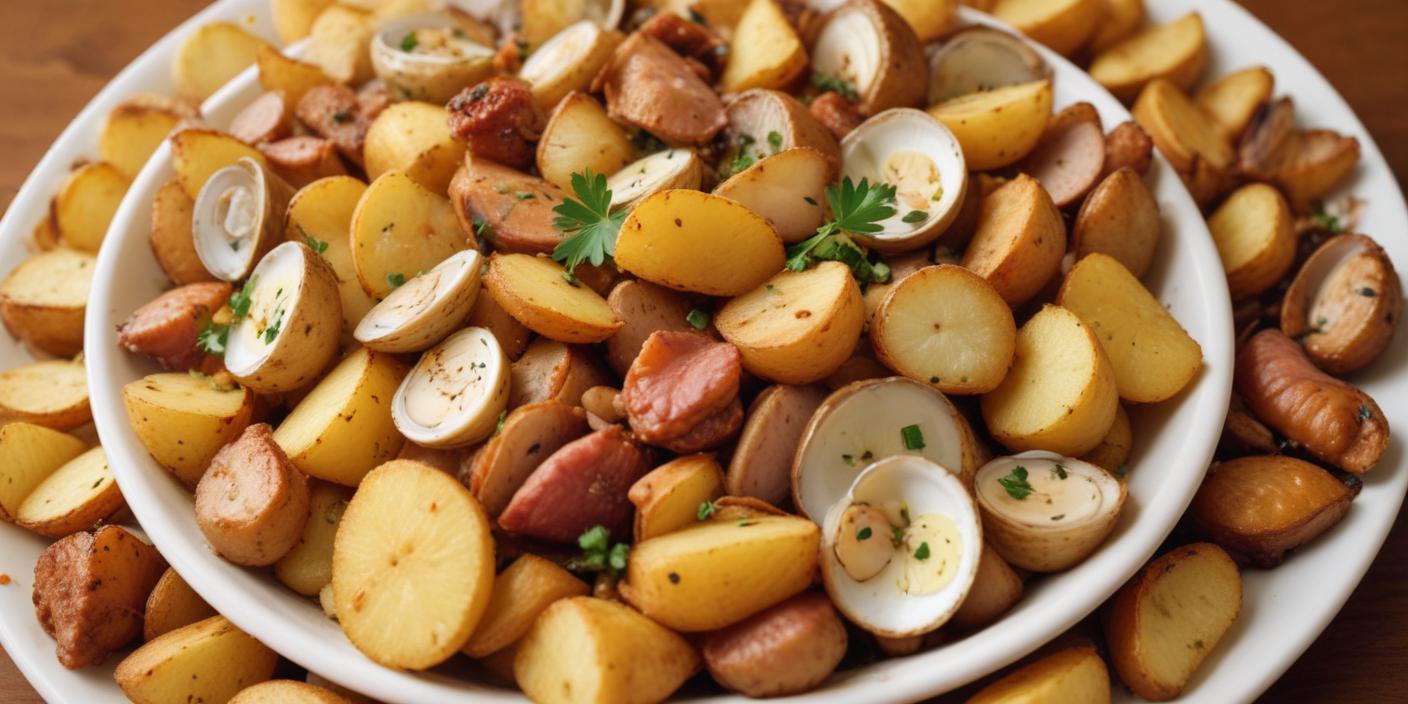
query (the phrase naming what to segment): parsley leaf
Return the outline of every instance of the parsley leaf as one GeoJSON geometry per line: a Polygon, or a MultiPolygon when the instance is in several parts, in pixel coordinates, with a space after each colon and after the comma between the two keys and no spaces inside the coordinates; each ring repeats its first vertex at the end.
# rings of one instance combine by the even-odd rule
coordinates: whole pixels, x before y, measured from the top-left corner
{"type": "Polygon", "coordinates": [[[907,450],[919,450],[925,448],[924,438],[920,428],[917,424],[903,427],[901,431],[902,438],[904,445],[907,450]]]}
{"type": "Polygon", "coordinates": [[[697,330],[704,330],[710,325],[710,315],[699,308],[695,308],[690,310],[686,316],[686,321],[697,330]]]}
{"type": "Polygon", "coordinates": [[[711,501],[703,501],[699,506],[696,513],[697,520],[702,521],[706,520],[712,516],[716,508],[715,504],[711,501]]]}
{"type": "Polygon", "coordinates": [[[214,355],[223,355],[228,342],[229,326],[211,322],[198,333],[197,346],[204,352],[214,355]]]}
{"type": "Polygon", "coordinates": [[[568,236],[553,249],[552,259],[563,263],[569,275],[583,260],[594,266],[602,265],[614,252],[618,233],[626,217],[626,210],[611,212],[612,191],[608,188],[605,174],[595,174],[588,168],[584,173],[574,173],[571,177],[571,184],[577,198],[566,198],[552,210],[558,214],[554,221],[554,226],[568,236]]]}
{"type": "Polygon", "coordinates": [[[770,131],[767,135],[767,141],[770,147],[776,152],[781,150],[783,142],[782,135],[776,131],[770,131]]]}
{"type": "Polygon", "coordinates": [[[404,285],[406,278],[404,274],[399,272],[394,272],[386,275],[386,281],[389,286],[394,289],[404,285]]]}
{"type": "Polygon", "coordinates": [[[1001,477],[997,480],[1012,498],[1019,500],[1023,500],[1032,493],[1033,489],[1027,480],[1028,472],[1025,467],[1018,464],[1008,475],[1001,477]]]}
{"type": "Polygon", "coordinates": [[[418,45],[418,39],[414,32],[411,32],[404,35],[400,43],[401,50],[405,52],[412,52],[418,45]]]}
{"type": "Polygon", "coordinates": [[[1338,217],[1328,212],[1324,209],[1323,204],[1315,203],[1311,216],[1318,226],[1327,231],[1334,234],[1343,234],[1346,230],[1338,217]]]}
{"type": "Polygon", "coordinates": [[[247,316],[252,303],[252,299],[250,293],[255,286],[257,281],[257,277],[251,277],[247,283],[238,291],[232,294],[229,300],[229,303],[235,322],[247,316]]]}
{"type": "Polygon", "coordinates": [[[927,560],[930,556],[931,552],[927,542],[921,542],[920,546],[915,551],[913,554],[916,559],[921,560],[927,560]]]}
{"type": "Polygon", "coordinates": [[[263,340],[265,344],[272,344],[277,337],[281,329],[286,312],[284,309],[280,308],[276,312],[274,320],[263,330],[263,340]]]}
{"type": "Polygon", "coordinates": [[[569,567],[578,571],[610,572],[618,575],[626,570],[630,548],[626,543],[611,543],[609,530],[600,525],[596,525],[583,533],[578,539],[578,544],[583,552],[582,556],[571,561],[569,567]]]}
{"type": "Polygon", "coordinates": [[[324,254],[329,247],[329,243],[326,241],[319,240],[305,233],[305,240],[308,246],[316,253],[320,255],[324,254]]]}
{"type": "Polygon", "coordinates": [[[856,184],[847,176],[838,187],[829,185],[825,193],[833,214],[833,219],[818,229],[815,235],[788,248],[786,268],[793,271],[803,271],[816,261],[826,260],[839,261],[848,265],[860,281],[883,283],[890,279],[890,268],[882,262],[871,263],[864,250],[845,233],[874,233],[884,229],[877,223],[893,216],[896,211],[893,206],[896,190],[894,186],[882,183],[871,185],[866,178],[856,184]]]}
{"type": "Polygon", "coordinates": [[[1054,466],[1053,471],[1054,475],[1061,480],[1066,480],[1068,477],[1068,473],[1061,463],[1057,462],[1054,466]]]}
{"type": "Polygon", "coordinates": [[[922,222],[927,219],[929,215],[928,211],[920,210],[911,210],[903,216],[902,221],[906,223],[911,224],[922,222]]]}
{"type": "Polygon", "coordinates": [[[857,101],[859,97],[857,90],[850,82],[842,78],[813,72],[811,79],[812,85],[822,91],[833,91],[839,94],[848,101],[853,102],[857,101]]]}
{"type": "Polygon", "coordinates": [[[855,538],[859,541],[864,541],[870,539],[872,536],[872,530],[868,525],[858,530],[855,538]]]}

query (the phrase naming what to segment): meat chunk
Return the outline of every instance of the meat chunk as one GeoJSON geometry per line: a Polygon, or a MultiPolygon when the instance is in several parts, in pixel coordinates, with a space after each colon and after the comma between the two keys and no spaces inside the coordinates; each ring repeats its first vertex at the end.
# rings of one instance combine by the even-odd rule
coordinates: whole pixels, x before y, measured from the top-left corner
{"type": "Polygon", "coordinates": [[[72,534],[50,545],[36,562],[33,600],[38,620],[45,631],[57,640],[57,658],[66,668],[75,669],[100,663],[141,634],[147,597],[166,568],[166,563],[157,551],[120,526],[106,525],[94,531],[72,534]]]}
{"type": "Polygon", "coordinates": [[[252,145],[279,140],[292,134],[292,111],[283,91],[275,90],[263,94],[251,102],[233,118],[229,128],[229,133],[238,139],[252,145]]]}
{"type": "Polygon", "coordinates": [[[656,14],[640,26],[638,31],[659,40],[680,55],[688,59],[693,59],[707,67],[710,73],[702,77],[708,81],[722,69],[727,52],[727,43],[703,25],[688,20],[673,12],[664,12],[656,14]]]}
{"type": "Polygon", "coordinates": [[[585,531],[598,524],[621,536],[628,533],[632,507],[627,498],[629,487],[650,469],[648,454],[633,443],[620,425],[612,425],[562,446],[545,460],[514,495],[497,520],[504,530],[520,535],[562,543],[572,543],[585,531]]]}
{"type": "Polygon", "coordinates": [[[208,542],[225,559],[245,566],[261,566],[273,564],[295,546],[301,537],[310,512],[310,500],[306,477],[294,467],[272,436],[269,424],[260,423],[247,427],[239,438],[219,450],[196,487],[195,506],[197,522],[208,542]]]}
{"type": "Polygon", "coordinates": [[[1152,140],[1145,130],[1133,121],[1127,121],[1117,126],[1106,135],[1106,157],[1101,177],[1111,174],[1126,165],[1143,176],[1148,170],[1151,163],[1153,144],[1152,140]]]}
{"type": "Polygon", "coordinates": [[[527,169],[533,164],[535,153],[534,142],[540,137],[546,120],[534,100],[529,83],[520,80],[499,76],[463,90],[449,102],[449,125],[454,138],[468,143],[469,149],[474,156],[521,169],[527,169]]]}
{"type": "Polygon", "coordinates": [[[391,89],[382,79],[372,79],[357,90],[357,101],[359,110],[369,120],[374,120],[380,113],[394,102],[394,97],[391,89]]]}
{"type": "Polygon", "coordinates": [[[810,108],[811,113],[822,124],[829,129],[838,140],[844,137],[861,124],[864,120],[855,106],[838,93],[833,91],[828,91],[816,97],[812,102],[810,108]]]}
{"type": "Polygon", "coordinates": [[[702,655],[711,676],[722,685],[750,697],[767,697],[806,692],[814,688],[834,671],[845,654],[848,640],[845,626],[830,601],[824,594],[810,592],[798,595],[725,629],[705,634],[702,643],[702,655]]]}
{"type": "Polygon", "coordinates": [[[197,346],[199,334],[213,316],[230,298],[233,286],[224,282],[205,282],[185,285],[165,292],[135,311],[118,328],[118,342],[130,351],[150,356],[167,368],[185,370],[200,367],[207,354],[197,346]]]}
{"type": "Polygon", "coordinates": [[[710,141],[727,123],[723,102],[708,83],[699,77],[686,60],[657,38],[637,32],[616,48],[610,61],[596,80],[594,88],[604,91],[609,115],[613,118],[636,126],[672,145],[681,146],[701,145],[710,141]]]}
{"type": "Polygon", "coordinates": [[[275,172],[295,188],[300,188],[314,181],[329,176],[344,175],[348,172],[338,154],[337,147],[332,141],[318,137],[303,135],[258,145],[258,148],[275,172]]]}
{"type": "Polygon", "coordinates": [[[716,447],[737,431],[742,419],[742,410],[738,397],[741,375],[741,356],[734,346],[695,332],[658,331],[650,335],[627,373],[620,399],[632,430],[642,441],[683,453],[716,447]]]}
{"type": "Polygon", "coordinates": [[[363,163],[363,150],[371,118],[362,111],[357,93],[345,85],[329,84],[310,88],[299,101],[295,111],[296,117],[312,131],[333,142],[344,156],[360,167],[363,163]]]}

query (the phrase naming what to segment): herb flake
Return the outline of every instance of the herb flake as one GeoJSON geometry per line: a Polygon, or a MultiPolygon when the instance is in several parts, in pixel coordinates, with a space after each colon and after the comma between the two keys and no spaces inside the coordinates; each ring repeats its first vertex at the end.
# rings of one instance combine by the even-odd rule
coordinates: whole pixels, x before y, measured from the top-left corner
{"type": "Polygon", "coordinates": [[[709,326],[711,319],[710,315],[704,311],[698,308],[692,308],[686,316],[686,322],[697,330],[703,331],[709,326]]]}
{"type": "Polygon", "coordinates": [[[908,450],[920,450],[924,448],[925,444],[922,432],[918,424],[902,427],[901,433],[905,448],[908,450]]]}
{"type": "Polygon", "coordinates": [[[1025,500],[1034,490],[1027,481],[1028,475],[1028,470],[1019,464],[1007,475],[996,479],[1011,497],[1017,500],[1025,500]]]}

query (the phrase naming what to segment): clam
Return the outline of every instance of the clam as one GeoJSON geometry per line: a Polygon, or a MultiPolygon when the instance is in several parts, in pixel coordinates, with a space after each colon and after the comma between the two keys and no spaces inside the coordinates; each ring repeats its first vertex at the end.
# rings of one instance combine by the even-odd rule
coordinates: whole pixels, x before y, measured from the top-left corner
{"type": "Polygon", "coordinates": [[[419,445],[436,448],[465,447],[485,439],[493,433],[508,401],[510,363],[493,333],[484,328],[470,327],[455,333],[427,351],[399,386],[392,400],[392,417],[397,428],[406,438],[419,445]]]}
{"type": "Polygon", "coordinates": [[[394,290],[363,317],[353,333],[354,338],[365,346],[378,351],[398,353],[422,351],[443,339],[460,326],[469,316],[480,289],[480,276],[484,258],[475,250],[463,250],[452,255],[433,268],[416,276],[394,290]]]}
{"type": "Polygon", "coordinates": [[[372,64],[377,76],[387,84],[399,98],[437,103],[445,103],[463,88],[481,81],[492,73],[495,48],[474,41],[462,30],[454,17],[446,14],[429,14],[400,19],[382,26],[372,38],[370,49],[372,64]]]}
{"type": "Polygon", "coordinates": [[[914,31],[902,17],[880,0],[850,0],[829,13],[815,39],[810,56],[814,83],[833,89],[855,102],[860,114],[869,116],[893,107],[917,107],[925,99],[927,67],[920,42],[914,31]]]}
{"type": "Polygon", "coordinates": [[[523,63],[519,71],[519,78],[530,83],[541,108],[548,111],[570,92],[588,88],[597,71],[606,63],[615,47],[621,41],[620,34],[594,21],[582,20],[563,29],[534,50],[523,63]]]}
{"type": "Polygon", "coordinates": [[[903,638],[931,632],[946,623],[959,609],[975,580],[983,547],[981,525],[976,506],[961,481],[949,470],[923,457],[902,455],[876,461],[858,476],[847,492],[828,510],[823,521],[822,574],[826,589],[836,606],[853,622],[875,635],[890,638],[903,638]]]}
{"type": "Polygon", "coordinates": [[[967,94],[1005,86],[1027,83],[1051,77],[1051,69],[1036,51],[1019,38],[1009,33],[985,27],[973,27],[957,32],[929,55],[928,103],[932,105],[967,94]]]}
{"type": "Polygon", "coordinates": [[[968,187],[968,173],[962,148],[956,138],[944,124],[925,112],[909,108],[894,108],[876,115],[848,134],[841,142],[842,173],[857,183],[863,178],[892,185],[896,188],[895,214],[879,223],[880,232],[851,234],[869,246],[883,252],[908,251],[927,245],[941,235],[958,215],[968,187]]]}
{"type": "Polygon", "coordinates": [[[842,499],[860,472],[873,462],[896,455],[915,455],[945,467],[962,478],[965,486],[979,463],[977,442],[965,419],[941,392],[921,383],[900,376],[854,382],[832,393],[813,414],[805,429],[791,469],[794,503],[803,514],[817,520],[842,499]]]}
{"type": "Polygon", "coordinates": [[[234,282],[245,279],[258,261],[276,244],[284,239],[283,216],[293,192],[290,186],[252,158],[242,157],[233,164],[220,169],[211,175],[200,190],[192,210],[192,232],[196,253],[204,267],[219,280],[234,282]]]}
{"type": "Polygon", "coordinates": [[[1344,374],[1362,368],[1378,357],[1390,342],[1402,307],[1401,284],[1392,263],[1382,248],[1370,237],[1358,234],[1344,234],[1328,240],[1306,261],[1287,290],[1281,306],[1281,329],[1289,336],[1299,339],[1307,354],[1319,367],[1333,374],[1344,374]]]}
{"type": "Polygon", "coordinates": [[[608,188],[611,192],[611,208],[631,207],[648,196],[660,191],[671,189],[698,189],[702,181],[704,165],[697,153],[690,149],[673,148],[651,154],[624,167],[608,178],[608,188]]]}
{"type": "Polygon", "coordinates": [[[1103,469],[1087,462],[1044,451],[1030,451],[992,460],[979,469],[974,480],[974,492],[989,543],[1010,565],[1035,572],[1054,572],[1066,569],[1082,561],[1103,542],[1115,525],[1128,493],[1124,484],[1103,469]]]}

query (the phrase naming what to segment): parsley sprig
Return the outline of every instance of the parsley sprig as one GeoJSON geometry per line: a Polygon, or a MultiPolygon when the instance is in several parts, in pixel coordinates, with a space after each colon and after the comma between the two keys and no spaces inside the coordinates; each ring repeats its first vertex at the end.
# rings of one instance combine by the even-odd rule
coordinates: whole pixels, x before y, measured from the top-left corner
{"type": "Polygon", "coordinates": [[[570,276],[577,265],[584,261],[599,267],[614,253],[618,233],[626,217],[626,210],[611,211],[612,192],[607,186],[607,177],[603,174],[595,174],[588,168],[584,173],[573,173],[570,182],[577,199],[567,198],[552,210],[558,214],[554,221],[554,226],[568,236],[553,249],[552,258],[563,263],[570,276]]]}
{"type": "Polygon", "coordinates": [[[630,548],[627,543],[611,543],[609,529],[597,524],[583,533],[578,539],[578,544],[583,552],[582,557],[573,560],[569,566],[576,571],[586,571],[599,572],[608,571],[614,575],[619,575],[626,570],[630,548]]]}
{"type": "Polygon", "coordinates": [[[248,315],[252,302],[250,294],[256,283],[258,277],[252,277],[242,288],[232,293],[228,303],[232,316],[228,323],[218,323],[213,319],[208,321],[198,334],[197,341],[198,348],[211,355],[223,355],[227,346],[230,327],[248,315]]]}
{"type": "Polygon", "coordinates": [[[860,281],[882,283],[889,281],[891,269],[882,262],[871,262],[862,248],[853,241],[847,233],[876,233],[883,229],[879,222],[891,217],[898,211],[893,207],[897,189],[892,185],[881,183],[871,184],[866,178],[856,184],[847,176],[839,186],[828,186],[826,196],[834,218],[818,229],[816,235],[788,248],[786,268],[793,271],[803,271],[816,261],[826,260],[837,261],[847,264],[860,281]]]}
{"type": "Polygon", "coordinates": [[[1025,467],[1018,465],[1007,475],[996,479],[1011,497],[1017,500],[1024,500],[1034,491],[1028,480],[1028,471],[1025,467]]]}

